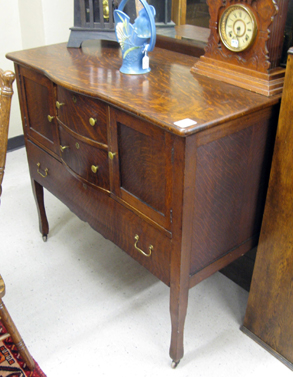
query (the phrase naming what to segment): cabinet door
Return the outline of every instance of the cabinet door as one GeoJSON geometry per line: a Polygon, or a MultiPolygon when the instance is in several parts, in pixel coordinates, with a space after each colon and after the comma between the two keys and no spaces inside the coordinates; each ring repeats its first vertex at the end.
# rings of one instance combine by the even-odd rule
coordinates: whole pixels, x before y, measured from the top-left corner
{"type": "Polygon", "coordinates": [[[129,115],[121,111],[117,110],[111,109],[110,122],[110,151],[109,158],[111,166],[110,174],[111,184],[111,191],[118,200],[121,200],[135,210],[145,215],[160,225],[168,229],[170,226],[172,216],[171,203],[172,167],[172,135],[157,127],[141,119],[129,115]]]}
{"type": "Polygon", "coordinates": [[[23,118],[24,131],[32,140],[41,145],[51,152],[58,153],[59,144],[58,139],[58,133],[56,121],[56,114],[54,88],[53,83],[46,77],[34,71],[20,67],[19,71],[20,75],[21,91],[21,106],[23,118]]]}

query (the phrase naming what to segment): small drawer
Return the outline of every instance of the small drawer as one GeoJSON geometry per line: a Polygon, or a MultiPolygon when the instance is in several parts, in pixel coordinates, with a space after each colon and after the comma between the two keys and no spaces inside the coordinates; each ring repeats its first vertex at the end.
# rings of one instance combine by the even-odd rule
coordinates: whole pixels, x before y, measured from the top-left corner
{"type": "Polygon", "coordinates": [[[90,183],[101,188],[108,190],[110,189],[109,178],[109,167],[107,151],[90,145],[75,138],[67,132],[60,126],[59,128],[60,144],[60,154],[61,158],[72,171],[78,176],[90,183]]]}
{"type": "Polygon", "coordinates": [[[60,162],[43,150],[30,141],[28,139],[26,146],[30,172],[31,178],[38,182],[43,186],[49,189],[55,186],[55,182],[59,174],[63,175],[62,174],[62,165],[60,162]]]}
{"type": "Polygon", "coordinates": [[[69,128],[80,135],[91,139],[94,141],[107,145],[107,112],[108,106],[102,102],[67,90],[60,86],[57,86],[57,100],[56,104],[58,117],[60,121],[64,123],[69,128]]]}

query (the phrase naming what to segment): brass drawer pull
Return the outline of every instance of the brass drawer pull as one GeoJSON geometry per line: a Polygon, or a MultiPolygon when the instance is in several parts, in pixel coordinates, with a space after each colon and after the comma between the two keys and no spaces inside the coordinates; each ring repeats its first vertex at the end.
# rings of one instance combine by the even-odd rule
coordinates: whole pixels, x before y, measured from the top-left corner
{"type": "Polygon", "coordinates": [[[97,121],[97,119],[91,117],[90,119],[89,117],[89,122],[91,126],[95,126],[95,125],[97,121]]]}
{"type": "Polygon", "coordinates": [[[95,166],[93,165],[91,166],[91,170],[93,173],[97,173],[97,172],[99,168],[99,166],[95,166]]]}
{"type": "Polygon", "coordinates": [[[139,251],[142,254],[147,257],[150,257],[152,253],[153,247],[153,245],[151,245],[149,246],[149,250],[148,254],[146,253],[137,246],[137,244],[139,240],[139,236],[136,234],[134,238],[135,239],[135,243],[134,245],[135,249],[139,251]]]}
{"type": "Polygon", "coordinates": [[[48,115],[48,117],[47,117],[49,122],[53,122],[52,121],[54,118],[54,116],[48,115]]]}
{"type": "Polygon", "coordinates": [[[61,103],[58,101],[56,101],[56,106],[59,110],[61,106],[65,105],[65,103],[61,103]]]}
{"type": "Polygon", "coordinates": [[[60,145],[60,151],[63,153],[65,149],[69,148],[69,146],[64,146],[60,145]]]}
{"type": "Polygon", "coordinates": [[[108,155],[111,160],[113,160],[115,155],[118,154],[116,152],[112,153],[114,152],[108,152],[108,155]]]}
{"type": "Polygon", "coordinates": [[[37,173],[43,177],[44,178],[46,178],[48,174],[48,168],[46,168],[45,171],[44,169],[45,175],[40,172],[40,168],[41,164],[39,163],[37,163],[38,168],[37,169],[37,173]]]}

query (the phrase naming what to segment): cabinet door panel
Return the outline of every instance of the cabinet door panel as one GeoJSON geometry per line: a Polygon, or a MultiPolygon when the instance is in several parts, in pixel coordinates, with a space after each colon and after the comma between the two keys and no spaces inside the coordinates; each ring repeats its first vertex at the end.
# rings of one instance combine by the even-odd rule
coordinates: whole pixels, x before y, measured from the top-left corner
{"type": "Polygon", "coordinates": [[[58,149],[58,134],[56,120],[56,111],[54,105],[55,102],[54,97],[54,87],[52,82],[40,74],[31,71],[21,67],[20,72],[21,76],[22,88],[25,100],[23,111],[24,115],[24,120],[25,132],[37,142],[41,144],[51,151],[57,153],[58,149]]]}
{"type": "Polygon", "coordinates": [[[171,196],[170,192],[172,177],[172,139],[171,135],[160,129],[138,118],[133,117],[117,110],[111,109],[111,149],[116,152],[113,162],[113,180],[112,191],[122,200],[166,228],[170,227],[170,217],[171,207],[170,200],[171,196]]]}
{"type": "Polygon", "coordinates": [[[164,132],[161,133],[154,139],[119,122],[117,125],[118,129],[118,141],[120,162],[121,184],[121,188],[131,194],[138,198],[143,202],[162,214],[165,212],[165,191],[166,183],[165,168],[166,160],[162,157],[164,154],[164,132]]]}

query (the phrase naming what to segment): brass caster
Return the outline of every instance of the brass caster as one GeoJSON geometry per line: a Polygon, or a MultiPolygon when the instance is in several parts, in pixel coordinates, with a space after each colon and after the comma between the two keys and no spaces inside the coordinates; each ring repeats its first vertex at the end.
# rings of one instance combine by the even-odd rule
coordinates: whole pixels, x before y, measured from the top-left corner
{"type": "Polygon", "coordinates": [[[47,234],[43,234],[45,235],[42,235],[42,238],[44,242],[47,242],[47,234]]]}
{"type": "Polygon", "coordinates": [[[173,360],[171,364],[172,369],[176,369],[176,368],[180,362],[180,359],[179,361],[175,361],[173,360]]]}

